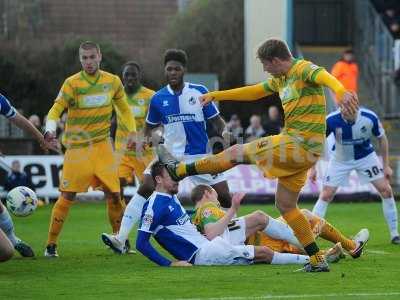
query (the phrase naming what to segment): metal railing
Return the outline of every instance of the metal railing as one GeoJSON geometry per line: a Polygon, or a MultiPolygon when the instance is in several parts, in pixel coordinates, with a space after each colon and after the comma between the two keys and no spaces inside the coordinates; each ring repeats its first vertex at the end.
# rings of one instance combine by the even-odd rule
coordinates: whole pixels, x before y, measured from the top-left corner
{"type": "Polygon", "coordinates": [[[395,41],[381,17],[370,2],[365,0],[355,0],[355,10],[354,47],[358,56],[361,70],[373,94],[374,100],[379,103],[380,113],[385,119],[400,118],[400,106],[396,103],[400,95],[399,87],[394,83],[395,62],[400,60],[400,47],[395,47],[400,41],[395,41]]]}

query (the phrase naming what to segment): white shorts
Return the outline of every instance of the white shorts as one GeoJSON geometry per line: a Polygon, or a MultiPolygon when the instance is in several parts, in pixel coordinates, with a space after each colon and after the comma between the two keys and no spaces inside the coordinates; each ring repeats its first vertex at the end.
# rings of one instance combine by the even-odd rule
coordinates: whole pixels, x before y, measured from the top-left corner
{"type": "Polygon", "coordinates": [[[361,183],[367,183],[384,177],[382,165],[378,157],[375,152],[374,152],[363,158],[358,160],[344,161],[338,161],[333,159],[329,160],[329,161],[326,173],[324,177],[323,184],[327,186],[337,187],[340,186],[347,186],[349,181],[349,176],[352,170],[355,170],[357,173],[361,183]]]}
{"type": "Polygon", "coordinates": [[[221,237],[218,236],[201,248],[199,250],[196,254],[194,265],[245,265],[252,264],[253,262],[255,250],[254,251],[254,246],[248,245],[233,245],[221,237]]]}
{"type": "MultiPolygon", "coordinates": [[[[187,177],[195,186],[202,184],[203,185],[210,185],[212,186],[216,184],[226,180],[224,173],[220,173],[215,175],[207,174],[195,175],[187,177]]],[[[206,156],[207,155],[194,155],[192,156],[188,156],[184,158],[184,162],[186,163],[190,163],[196,160],[206,156]]],[[[143,173],[147,175],[151,175],[151,168],[152,164],[158,159],[154,159],[147,167],[143,173]]]]}
{"type": "Polygon", "coordinates": [[[221,236],[223,238],[231,244],[234,245],[243,245],[245,244],[246,236],[246,226],[245,219],[244,217],[240,217],[238,218],[232,219],[232,220],[228,225],[228,227],[221,236]]]}

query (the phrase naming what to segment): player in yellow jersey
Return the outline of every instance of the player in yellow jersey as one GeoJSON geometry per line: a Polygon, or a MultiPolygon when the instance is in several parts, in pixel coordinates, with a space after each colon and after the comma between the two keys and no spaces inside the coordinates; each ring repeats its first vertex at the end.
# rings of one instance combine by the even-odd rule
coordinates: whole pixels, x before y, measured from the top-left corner
{"type": "MultiPolygon", "coordinates": [[[[304,250],[291,229],[282,218],[274,219],[263,212],[259,210],[238,218],[234,217],[237,213],[244,194],[235,194],[232,198],[232,206],[226,211],[222,210],[217,199],[217,194],[211,186],[205,185],[198,185],[191,191],[191,199],[195,206],[195,212],[192,217],[192,223],[197,226],[198,230],[205,235],[210,240],[214,239],[216,236],[220,236],[232,244],[237,245],[247,244],[257,246],[266,246],[275,252],[282,253],[304,254],[304,250]]],[[[369,233],[367,229],[363,229],[352,239],[348,238],[332,225],[325,220],[313,214],[307,210],[302,210],[308,221],[313,231],[314,237],[320,237],[335,244],[335,246],[325,252],[325,257],[331,262],[339,260],[343,255],[342,246],[353,258],[357,258],[361,256],[363,249],[369,237],[369,233]]],[[[290,262],[294,257],[274,255],[274,259],[282,263],[286,262],[290,262]]]]}
{"type": "MultiPolygon", "coordinates": [[[[126,150],[126,143],[129,132],[124,124],[118,119],[115,140],[115,148],[122,156],[118,171],[121,187],[121,197],[124,199],[123,187],[134,182],[134,175],[138,178],[140,183],[142,183],[144,179],[143,173],[148,165],[154,158],[153,152],[151,148],[147,147],[144,150],[141,143],[136,143],[136,149],[130,150],[126,150]]],[[[137,140],[144,139],[143,130],[151,97],[154,95],[154,91],[145,87],[141,83],[141,67],[137,62],[129,61],[122,66],[122,79],[127,97],[128,104],[135,118],[137,134],[137,140]]]]}
{"type": "Polygon", "coordinates": [[[125,125],[129,133],[128,148],[133,147],[136,129],[134,120],[127,103],[123,86],[118,76],[106,72],[99,69],[100,63],[102,58],[99,46],[92,42],[83,42],[79,48],[79,57],[83,70],[67,78],[62,86],[54,104],[48,114],[46,125],[45,140],[55,143],[56,124],[64,110],[67,110],[67,118],[64,136],[64,145],[66,149],[60,187],[61,194],[54,206],[52,212],[45,256],[52,257],[57,257],[57,240],[77,192],[86,192],[89,186],[96,186],[101,185],[105,194],[107,201],[109,219],[114,232],[118,231],[125,204],[120,199],[120,186],[117,172],[118,168],[110,140],[110,125],[113,108],[115,106],[118,117],[125,125]]]}
{"type": "Polygon", "coordinates": [[[209,156],[189,164],[180,163],[161,145],[156,149],[161,161],[165,163],[171,175],[176,180],[196,174],[214,174],[226,171],[238,164],[255,164],[263,171],[265,176],[271,178],[278,178],[278,184],[276,194],[276,204],[283,217],[292,229],[307,253],[310,257],[310,263],[305,266],[305,271],[314,272],[329,271],[329,267],[325,260],[316,243],[309,223],[297,205],[299,193],[305,182],[307,175],[307,171],[318,159],[323,149],[325,129],[326,104],[323,90],[324,86],[328,87],[336,93],[341,109],[354,111],[358,105],[356,97],[351,93],[346,91],[340,82],[324,69],[304,60],[294,59],[285,42],[277,39],[269,39],[260,46],[257,54],[265,70],[273,76],[265,82],[251,86],[225,91],[215,91],[202,96],[201,101],[205,104],[211,101],[233,100],[248,101],[253,101],[278,92],[285,112],[285,126],[281,134],[258,139],[249,143],[241,145],[235,145],[216,155],[209,156]]]}

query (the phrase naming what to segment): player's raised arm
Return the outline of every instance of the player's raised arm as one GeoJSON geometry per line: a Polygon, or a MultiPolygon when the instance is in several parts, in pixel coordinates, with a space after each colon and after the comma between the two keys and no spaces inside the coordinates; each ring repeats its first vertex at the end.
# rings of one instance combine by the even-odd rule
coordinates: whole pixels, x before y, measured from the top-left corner
{"type": "MultiPolygon", "coordinates": [[[[241,202],[244,197],[245,193],[238,193],[233,195],[232,200],[232,204],[224,216],[214,223],[211,219],[208,221],[206,217],[204,220],[206,223],[204,226],[204,232],[207,238],[207,239],[211,240],[218,236],[222,234],[228,226],[232,219],[236,214],[240,206],[241,202]]],[[[209,218],[213,218],[212,211],[209,218]]]]}
{"type": "Polygon", "coordinates": [[[358,110],[359,102],[356,94],[352,92],[347,91],[338,79],[337,79],[324,69],[323,69],[315,75],[314,82],[318,84],[329,88],[336,93],[336,101],[342,110],[347,111],[351,114],[355,113],[358,110]]]}
{"type": "Polygon", "coordinates": [[[263,98],[275,92],[269,88],[265,83],[259,83],[259,84],[228,90],[210,92],[199,97],[200,100],[203,106],[204,105],[212,101],[222,101],[226,100],[239,101],[254,101],[263,98]]]}

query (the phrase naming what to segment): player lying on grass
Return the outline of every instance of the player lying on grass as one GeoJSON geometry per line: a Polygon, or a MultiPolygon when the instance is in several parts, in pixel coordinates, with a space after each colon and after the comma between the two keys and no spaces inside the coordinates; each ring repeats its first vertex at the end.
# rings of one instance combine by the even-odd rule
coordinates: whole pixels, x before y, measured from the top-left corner
{"type": "Polygon", "coordinates": [[[191,223],[190,218],[176,196],[178,192],[178,182],[174,181],[169,174],[162,163],[156,161],[151,167],[151,173],[156,183],[156,190],[150,197],[148,202],[144,205],[142,217],[136,243],[137,250],[154,262],[161,266],[181,266],[202,265],[229,265],[259,263],[270,263],[275,264],[292,263],[303,264],[308,262],[309,257],[305,255],[275,252],[266,246],[240,245],[233,245],[227,240],[217,235],[210,241],[196,229],[196,227],[191,223]],[[178,260],[173,262],[158,253],[155,248],[151,245],[150,240],[152,234],[158,243],[174,257],[178,260]]]}
{"type": "MultiPolygon", "coordinates": [[[[398,229],[398,214],[396,204],[390,182],[393,172],[389,164],[389,144],[385,132],[377,115],[371,110],[362,107],[353,114],[348,114],[344,113],[340,110],[336,110],[327,116],[327,123],[326,136],[334,135],[335,141],[326,172],[324,176],[322,192],[313,209],[313,213],[321,217],[325,216],[329,204],[333,199],[336,192],[339,186],[344,186],[348,181],[350,173],[355,170],[362,182],[371,183],[378,191],[382,199],[382,207],[385,219],[389,229],[392,244],[400,245],[400,239],[398,229]],[[383,166],[377,155],[370,140],[373,137],[377,137],[382,156],[383,166]]],[[[314,166],[310,171],[309,175],[314,182],[316,178],[316,170],[314,166]]]]}
{"type": "Polygon", "coordinates": [[[233,100],[238,101],[252,101],[263,98],[274,93],[278,93],[282,102],[285,118],[285,127],[279,135],[264,137],[243,145],[235,145],[216,155],[211,155],[191,163],[180,162],[169,153],[167,148],[161,145],[157,149],[160,160],[165,163],[170,174],[177,181],[189,176],[200,174],[217,174],[230,169],[239,164],[253,164],[258,166],[267,178],[278,178],[278,182],[276,194],[276,205],[284,219],[293,230],[306,252],[310,257],[310,263],[304,268],[310,272],[325,272],[330,270],[315,240],[309,223],[297,205],[299,193],[306,181],[308,169],[312,167],[318,159],[323,151],[325,139],[325,126],[326,106],[323,87],[328,87],[336,93],[339,104],[343,110],[354,111],[358,105],[356,97],[351,93],[346,91],[341,83],[323,68],[301,59],[295,59],[284,41],[275,39],[269,39],[262,44],[257,51],[257,55],[265,70],[273,76],[264,82],[251,86],[231,90],[210,92],[200,97],[204,106],[211,101],[233,100]]]}
{"type": "MultiPolygon", "coordinates": [[[[221,209],[217,199],[217,195],[213,188],[207,185],[198,185],[192,190],[191,199],[195,205],[195,212],[192,217],[192,223],[197,226],[198,230],[210,240],[219,235],[234,245],[241,245],[245,244],[257,246],[266,246],[274,251],[298,254],[305,254],[304,250],[294,234],[292,229],[284,222],[283,218],[274,219],[263,212],[259,210],[247,215],[238,218],[234,218],[239,208],[241,200],[245,194],[233,195],[231,208],[225,212],[221,209]]],[[[342,247],[354,258],[360,257],[364,247],[369,237],[369,233],[367,229],[363,229],[352,239],[348,238],[333,226],[325,220],[314,215],[306,209],[302,209],[303,214],[307,217],[313,231],[315,237],[320,237],[335,244],[334,247],[325,252],[325,257],[328,262],[336,262],[343,256],[342,247]]]]}
{"type": "MultiPolygon", "coordinates": [[[[15,249],[24,257],[33,257],[34,253],[31,247],[21,240],[15,235],[13,222],[6,208],[0,203],[0,261],[5,261],[11,258],[15,249]]],[[[23,116],[12,106],[6,97],[0,94],[0,115],[2,115],[9,119],[11,123],[28,132],[36,139],[44,150],[52,148],[50,144],[46,143],[42,134],[23,116]]]]}

